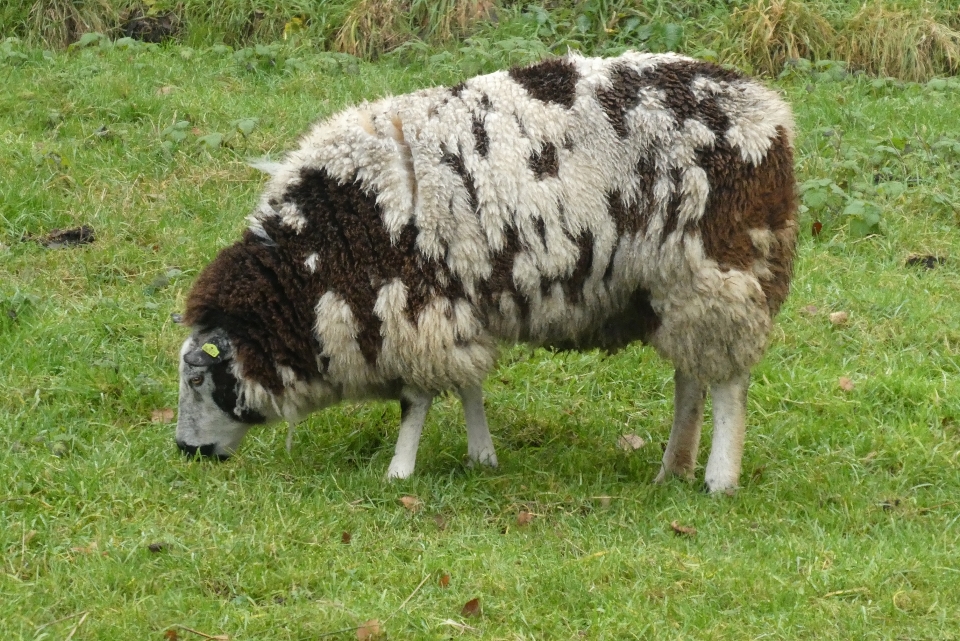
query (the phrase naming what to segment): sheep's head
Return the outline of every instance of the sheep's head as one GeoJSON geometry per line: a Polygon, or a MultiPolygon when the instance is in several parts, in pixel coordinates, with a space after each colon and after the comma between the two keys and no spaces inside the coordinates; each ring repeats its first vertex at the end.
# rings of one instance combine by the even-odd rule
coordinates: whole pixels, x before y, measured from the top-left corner
{"type": "Polygon", "coordinates": [[[176,444],[187,457],[197,455],[224,460],[235,452],[247,431],[252,425],[266,422],[266,418],[261,414],[244,406],[239,396],[239,382],[235,373],[234,350],[226,333],[216,329],[211,331],[195,332],[185,341],[181,350],[178,422],[176,432],[176,444]]]}

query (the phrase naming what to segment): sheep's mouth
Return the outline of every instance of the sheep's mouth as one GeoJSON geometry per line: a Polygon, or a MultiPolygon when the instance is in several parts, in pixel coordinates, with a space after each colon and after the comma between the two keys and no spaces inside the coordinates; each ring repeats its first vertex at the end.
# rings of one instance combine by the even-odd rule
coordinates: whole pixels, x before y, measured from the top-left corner
{"type": "Polygon", "coordinates": [[[215,459],[220,461],[224,461],[230,458],[230,454],[222,454],[216,453],[216,444],[212,443],[198,446],[190,445],[178,439],[176,443],[179,450],[189,459],[196,459],[198,456],[205,459],[215,459]]]}

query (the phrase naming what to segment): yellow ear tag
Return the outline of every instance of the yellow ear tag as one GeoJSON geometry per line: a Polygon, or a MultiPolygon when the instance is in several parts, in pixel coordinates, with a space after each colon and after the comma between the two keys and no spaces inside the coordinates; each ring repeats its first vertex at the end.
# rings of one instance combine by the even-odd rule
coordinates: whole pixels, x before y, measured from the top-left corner
{"type": "Polygon", "coordinates": [[[216,358],[219,356],[220,352],[216,345],[209,343],[205,343],[201,348],[201,350],[209,355],[214,358],[216,358]]]}

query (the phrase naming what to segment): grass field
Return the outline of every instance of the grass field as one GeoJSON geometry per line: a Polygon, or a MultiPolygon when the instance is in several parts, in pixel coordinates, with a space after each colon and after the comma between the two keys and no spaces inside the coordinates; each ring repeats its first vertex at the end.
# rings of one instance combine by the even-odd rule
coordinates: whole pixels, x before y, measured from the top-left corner
{"type": "Polygon", "coordinates": [[[200,639],[177,625],[233,639],[357,638],[356,625],[377,618],[391,639],[750,638],[960,639],[960,385],[957,374],[960,345],[960,82],[952,78],[914,84],[850,74],[835,63],[793,65],[776,83],[794,105],[798,121],[798,167],[805,208],[793,293],[779,318],[768,355],[754,372],[742,488],[733,496],[707,496],[694,484],[653,485],[672,412],[672,371],[651,351],[636,347],[614,356],[508,349],[486,387],[488,411],[501,466],[493,471],[465,467],[466,441],[458,401],[441,399],[430,416],[415,477],[393,485],[383,482],[400,416],[396,405],[346,405],[317,414],[299,429],[292,455],[285,453],[283,427],[251,432],[239,456],[221,465],[186,463],[172,445],[178,350],[185,331],[171,322],[198,270],[239,235],[264,179],[245,160],[283,152],[312,120],[355,101],[461,79],[464,67],[486,68],[539,55],[524,48],[388,56],[373,64],[304,49],[113,45],[105,42],[52,54],[8,42],[0,52],[0,292],[0,635],[4,639],[200,639]],[[52,250],[37,242],[53,228],[93,227],[94,243],[52,250]],[[646,446],[627,453],[617,443],[625,432],[644,437],[646,446]],[[479,613],[461,612],[476,597],[479,613]],[[677,535],[673,522],[697,533],[677,535]]]}

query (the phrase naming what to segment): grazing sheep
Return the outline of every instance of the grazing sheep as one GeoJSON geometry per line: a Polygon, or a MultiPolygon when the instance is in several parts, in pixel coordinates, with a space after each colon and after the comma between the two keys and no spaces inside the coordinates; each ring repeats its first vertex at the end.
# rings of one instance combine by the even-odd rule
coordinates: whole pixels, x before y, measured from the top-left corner
{"type": "Polygon", "coordinates": [[[183,345],[177,442],[183,452],[225,458],[235,451],[250,425],[281,420],[294,423],[312,412],[348,398],[399,399],[402,411],[399,439],[387,476],[400,479],[413,473],[421,428],[436,393],[454,389],[464,404],[470,460],[495,466],[497,461],[484,413],[481,384],[496,363],[498,342],[524,342],[570,349],[618,349],[638,339],[650,344],[675,366],[675,417],[658,479],[694,474],[706,389],[713,398],[714,436],[705,477],[711,492],[735,488],[740,474],[749,372],[764,353],[773,318],[788,293],[797,233],[791,111],[775,93],[732,71],[681,56],[628,53],[609,59],[570,56],[357,106],[318,124],[282,162],[260,166],[272,176],[241,241],[223,250],[198,278],[188,298],[185,321],[194,331],[183,345]]]}

